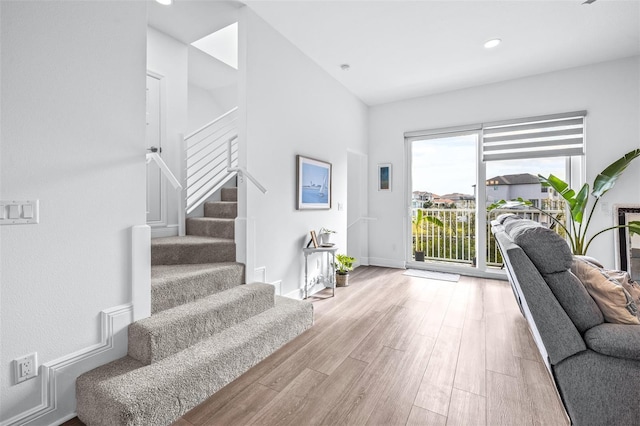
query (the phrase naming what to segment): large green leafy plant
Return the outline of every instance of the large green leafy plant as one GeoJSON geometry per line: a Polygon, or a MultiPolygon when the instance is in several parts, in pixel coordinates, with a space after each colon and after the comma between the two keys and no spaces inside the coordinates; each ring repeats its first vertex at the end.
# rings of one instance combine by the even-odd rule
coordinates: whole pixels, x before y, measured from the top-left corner
{"type": "Polygon", "coordinates": [[[564,229],[574,254],[581,255],[586,254],[591,242],[598,236],[607,231],[619,228],[628,228],[630,232],[640,234],[640,221],[632,221],[625,225],[612,226],[601,230],[590,236],[588,234],[589,225],[596,207],[603,195],[614,187],[617,180],[631,162],[640,155],[640,148],[626,154],[603,170],[595,179],[590,193],[594,200],[588,213],[585,217],[589,201],[589,186],[586,182],[577,193],[565,182],[552,174],[548,177],[538,176],[543,186],[553,188],[567,203],[571,219],[566,225],[559,219],[545,211],[532,205],[529,201],[520,198],[509,201],[501,200],[489,206],[489,210],[500,208],[521,206],[525,205],[539,211],[549,217],[559,226],[564,229]]]}
{"type": "Polygon", "coordinates": [[[429,214],[425,214],[422,209],[418,209],[415,216],[412,219],[412,232],[415,239],[415,251],[422,252],[424,251],[424,241],[419,237],[424,231],[424,223],[430,223],[442,228],[444,227],[444,223],[438,218],[429,214]]]}

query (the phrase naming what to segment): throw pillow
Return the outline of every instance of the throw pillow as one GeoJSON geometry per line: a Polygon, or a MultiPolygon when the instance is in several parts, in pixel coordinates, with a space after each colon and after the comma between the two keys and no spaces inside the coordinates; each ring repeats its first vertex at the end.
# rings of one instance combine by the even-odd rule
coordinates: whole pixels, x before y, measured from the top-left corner
{"type": "Polygon", "coordinates": [[[580,257],[574,257],[571,269],[572,273],[578,277],[602,312],[605,319],[608,323],[629,324],[640,324],[640,316],[638,308],[640,301],[640,289],[637,284],[630,280],[627,274],[621,271],[610,271],[600,268],[580,257]],[[627,288],[634,292],[635,297],[631,295],[627,288]]]}

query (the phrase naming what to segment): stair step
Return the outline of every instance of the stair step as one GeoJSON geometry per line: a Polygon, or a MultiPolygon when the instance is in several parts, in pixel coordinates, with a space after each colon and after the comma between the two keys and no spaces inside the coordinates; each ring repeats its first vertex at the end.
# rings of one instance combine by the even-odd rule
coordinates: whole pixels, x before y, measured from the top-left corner
{"type": "Polygon", "coordinates": [[[224,201],[237,201],[237,187],[232,187],[230,188],[222,188],[221,191],[221,200],[224,201]]]}
{"type": "Polygon", "coordinates": [[[76,381],[77,413],[80,420],[89,425],[168,425],[253,366],[312,325],[313,319],[313,308],[311,303],[276,296],[275,307],[227,329],[176,354],[147,366],[128,356],[105,365],[81,375],[76,381]]]}
{"type": "Polygon", "coordinates": [[[197,218],[188,218],[186,221],[186,234],[191,235],[215,237],[229,239],[235,239],[235,219],[227,218],[199,217],[197,218]]]}
{"type": "Polygon", "coordinates": [[[244,283],[244,265],[240,263],[229,262],[227,263],[199,264],[179,265],[157,265],[151,267],[151,311],[152,315],[164,310],[172,308],[234,287],[244,283]]]}
{"type": "Polygon", "coordinates": [[[151,265],[169,265],[226,262],[231,262],[235,261],[235,243],[233,239],[228,239],[187,235],[183,237],[173,237],[155,238],[151,240],[151,265]]]}
{"type": "Polygon", "coordinates": [[[221,201],[219,202],[205,202],[204,207],[204,217],[225,218],[237,218],[237,202],[233,201],[221,201]]]}
{"type": "Polygon", "coordinates": [[[163,359],[249,318],[274,307],[274,286],[260,282],[236,287],[198,300],[194,302],[176,307],[136,322],[130,325],[128,331],[128,355],[147,365],[163,359]]]}

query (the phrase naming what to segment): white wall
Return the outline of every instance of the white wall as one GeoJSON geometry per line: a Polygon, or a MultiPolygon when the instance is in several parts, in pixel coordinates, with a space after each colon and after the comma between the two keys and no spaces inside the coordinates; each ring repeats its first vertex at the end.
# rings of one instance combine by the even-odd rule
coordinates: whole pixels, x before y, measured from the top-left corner
{"type": "MultiPolygon", "coordinates": [[[[161,100],[161,104],[165,111],[165,134],[162,157],[176,177],[180,178],[180,155],[181,145],[180,134],[188,135],[188,47],[179,41],[153,28],[149,27],[147,31],[147,69],[163,76],[165,98],[161,100]]],[[[177,210],[178,197],[176,193],[171,186],[167,185],[168,219],[167,224],[176,228],[178,219],[177,210]]]]}
{"type": "Polygon", "coordinates": [[[209,91],[200,87],[190,83],[188,86],[188,120],[187,133],[190,133],[196,130],[210,122],[215,118],[221,115],[225,112],[221,106],[216,101],[209,91]]]}
{"type": "Polygon", "coordinates": [[[232,85],[212,90],[205,89],[190,82],[188,86],[188,127],[187,134],[195,131],[238,105],[237,85],[232,85]]]}
{"type": "Polygon", "coordinates": [[[347,156],[347,149],[367,153],[367,107],[248,8],[244,8],[240,26],[242,47],[246,42],[246,69],[242,70],[244,58],[240,60],[242,93],[246,92],[246,104],[240,104],[246,115],[246,134],[240,133],[248,169],[269,191],[265,196],[251,185],[240,190],[241,196],[246,193],[248,228],[247,282],[252,280],[255,267],[266,267],[267,281],[282,280],[282,294],[295,293],[303,286],[303,257],[301,249],[309,238],[309,231],[326,227],[337,231],[336,241],[342,252],[346,252],[347,156]],[[296,211],[296,154],[331,162],[333,166],[333,206],[330,210],[296,211]],[[343,210],[338,210],[338,204],[342,204],[343,210]]]}
{"type": "Polygon", "coordinates": [[[40,404],[41,377],[14,386],[11,359],[37,351],[40,363],[46,363],[100,342],[100,311],[131,301],[131,226],[145,224],[145,175],[144,148],[146,7],[144,2],[137,2],[1,1],[1,10],[1,171],[0,190],[2,199],[40,199],[40,224],[4,226],[0,229],[2,296],[0,307],[0,419],[5,420],[40,404]]]}
{"type": "MultiPolygon", "coordinates": [[[[390,193],[377,192],[374,185],[370,185],[369,196],[370,215],[379,218],[370,224],[370,263],[402,266],[404,259],[404,222],[407,210],[404,205],[406,188],[403,135],[405,131],[421,130],[580,110],[588,110],[587,129],[586,179],[590,184],[600,171],[627,152],[640,146],[640,59],[636,57],[627,59],[577,68],[447,93],[382,105],[370,108],[369,123],[370,145],[369,150],[370,182],[375,182],[375,163],[393,162],[394,191],[390,193]]],[[[590,228],[596,230],[613,224],[611,206],[615,203],[640,203],[640,191],[637,184],[640,179],[640,161],[635,161],[619,180],[616,187],[605,196],[607,211],[597,210],[590,228]]],[[[614,266],[613,233],[600,236],[589,253],[610,267],[614,266]]]]}

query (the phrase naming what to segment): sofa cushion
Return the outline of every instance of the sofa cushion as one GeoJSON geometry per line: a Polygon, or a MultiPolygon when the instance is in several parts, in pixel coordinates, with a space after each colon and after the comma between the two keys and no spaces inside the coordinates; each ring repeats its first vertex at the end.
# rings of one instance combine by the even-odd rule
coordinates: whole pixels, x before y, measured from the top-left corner
{"type": "Polygon", "coordinates": [[[517,220],[521,219],[520,217],[513,213],[504,213],[499,215],[498,215],[495,220],[500,224],[505,224],[505,222],[512,220],[517,220]]]}
{"type": "Polygon", "coordinates": [[[578,277],[598,306],[602,312],[606,321],[610,323],[623,324],[640,324],[640,314],[638,310],[637,299],[636,301],[621,283],[624,282],[629,290],[635,293],[638,298],[638,293],[634,287],[635,283],[630,280],[627,273],[620,271],[609,271],[598,267],[583,258],[575,257],[572,264],[571,270],[578,277]]]}
{"type": "Polygon", "coordinates": [[[604,322],[604,317],[598,306],[577,277],[568,270],[552,274],[546,274],[543,277],[556,298],[578,330],[582,334],[591,328],[604,322]]]}
{"type": "Polygon", "coordinates": [[[640,325],[628,325],[604,323],[589,330],[585,333],[584,338],[588,348],[601,354],[621,358],[636,360],[640,360],[640,325]]]}
{"type": "Polygon", "coordinates": [[[571,251],[566,241],[554,231],[530,220],[513,220],[505,223],[505,230],[511,237],[514,242],[522,248],[542,275],[565,271],[570,269],[573,258],[571,251]]]}

